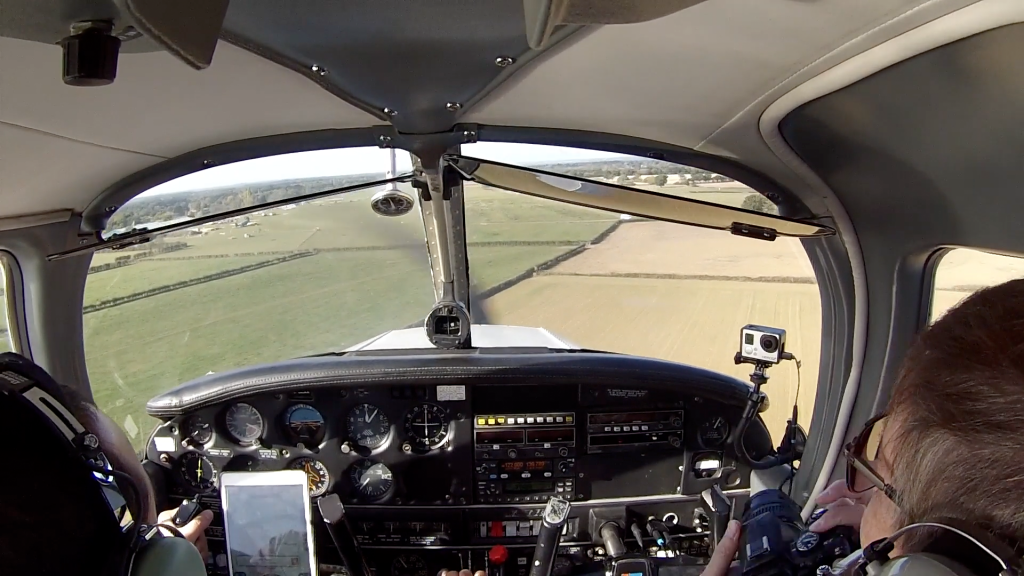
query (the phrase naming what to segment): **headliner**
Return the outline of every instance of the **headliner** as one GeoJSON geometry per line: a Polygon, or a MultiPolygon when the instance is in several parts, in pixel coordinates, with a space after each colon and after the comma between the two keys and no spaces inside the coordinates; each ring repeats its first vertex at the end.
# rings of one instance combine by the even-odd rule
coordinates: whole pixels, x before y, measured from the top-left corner
{"type": "MultiPolygon", "coordinates": [[[[758,131],[758,117],[779,96],[833,66],[921,24],[968,4],[973,0],[771,0],[710,0],[658,20],[634,24],[567,28],[547,51],[531,50],[526,43],[521,0],[338,3],[318,0],[300,13],[272,0],[233,2],[227,16],[224,36],[272,58],[275,63],[222,39],[211,67],[198,73],[164,52],[122,53],[117,82],[101,89],[64,87],[59,76],[60,48],[48,43],[0,37],[0,187],[0,217],[84,207],[106,187],[139,169],[200,147],[247,138],[316,129],[364,127],[386,123],[385,106],[399,111],[392,121],[399,130],[411,132],[443,131],[456,122],[594,130],[644,138],[730,156],[798,189],[802,181],[772,154],[758,131]],[[515,55],[517,63],[504,71],[493,64],[497,55],[515,55]],[[314,62],[331,72],[319,79],[307,69],[314,62]],[[449,100],[465,104],[457,114],[444,109],[449,100]]],[[[814,212],[827,212],[811,198],[805,198],[814,212]]]]}

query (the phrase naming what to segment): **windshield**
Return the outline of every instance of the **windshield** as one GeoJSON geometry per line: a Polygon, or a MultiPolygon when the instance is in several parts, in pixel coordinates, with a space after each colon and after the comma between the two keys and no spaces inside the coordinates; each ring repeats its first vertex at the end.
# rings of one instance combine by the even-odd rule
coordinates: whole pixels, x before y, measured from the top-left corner
{"type": "MultiPolygon", "coordinates": [[[[85,344],[89,374],[97,405],[120,423],[137,447],[142,445],[153,424],[144,407],[150,397],[207,373],[309,355],[341,351],[392,330],[421,327],[435,297],[419,207],[399,216],[384,217],[370,208],[381,187],[287,205],[188,228],[127,249],[96,252],[87,279],[84,306],[85,344]]],[[[820,302],[812,269],[798,240],[784,238],[769,243],[707,229],[662,222],[520,194],[469,182],[464,187],[467,247],[476,323],[542,328],[561,341],[578,347],[679,361],[745,378],[749,369],[733,365],[740,327],[751,322],[789,329],[789,349],[803,361],[802,380],[816,382],[820,335],[820,302]]],[[[354,173],[369,183],[391,172],[388,150],[333,151],[331,169],[319,163],[282,163],[265,173],[278,180],[250,181],[264,173],[257,161],[228,179],[169,183],[170,192],[143,195],[126,204],[112,220],[121,229],[177,218],[195,218],[287,194],[294,196],[352,184],[354,173]]],[[[573,169],[628,174],[628,186],[771,214],[775,207],[747,186],[704,171],[660,162],[654,175],[647,160],[606,155],[580,162],[554,162],[548,150],[532,153],[552,172],[579,176],[573,169]]],[[[778,437],[796,395],[793,368],[782,365],[772,372],[774,414],[767,414],[769,429],[778,437]]],[[[517,144],[503,149],[464,147],[465,155],[506,154],[505,162],[517,160],[517,144]]],[[[529,336],[520,330],[503,343],[499,332],[474,343],[514,346],[529,336]]],[[[801,414],[811,414],[813,384],[800,393],[801,414]]],[[[408,154],[399,151],[398,169],[409,167],[408,154]]],[[[416,198],[411,186],[399,183],[398,190],[416,198]]],[[[402,346],[431,346],[423,339],[402,346]]]]}

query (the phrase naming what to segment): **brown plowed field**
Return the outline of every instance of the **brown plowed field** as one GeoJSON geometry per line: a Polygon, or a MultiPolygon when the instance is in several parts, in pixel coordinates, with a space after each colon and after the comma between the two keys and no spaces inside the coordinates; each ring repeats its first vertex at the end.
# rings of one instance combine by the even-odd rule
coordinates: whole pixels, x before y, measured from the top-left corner
{"type": "Polygon", "coordinates": [[[754,241],[719,231],[659,222],[627,222],[600,244],[562,264],[551,272],[569,274],[648,273],[696,276],[718,276],[748,278],[783,277],[814,283],[814,273],[798,239],[781,238],[773,242],[754,241]]]}

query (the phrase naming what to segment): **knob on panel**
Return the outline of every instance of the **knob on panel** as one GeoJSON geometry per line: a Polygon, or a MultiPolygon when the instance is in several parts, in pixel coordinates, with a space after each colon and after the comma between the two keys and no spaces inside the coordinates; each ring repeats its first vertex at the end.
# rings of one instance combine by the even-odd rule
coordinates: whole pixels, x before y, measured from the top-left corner
{"type": "Polygon", "coordinates": [[[491,547],[488,553],[488,558],[491,564],[498,565],[503,565],[508,558],[508,549],[504,546],[499,544],[491,547]]]}

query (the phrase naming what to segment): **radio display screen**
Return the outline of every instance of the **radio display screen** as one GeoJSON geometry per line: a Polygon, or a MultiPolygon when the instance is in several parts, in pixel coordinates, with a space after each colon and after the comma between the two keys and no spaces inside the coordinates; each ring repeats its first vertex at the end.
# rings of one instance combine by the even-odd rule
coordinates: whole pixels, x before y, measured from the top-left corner
{"type": "Polygon", "coordinates": [[[527,443],[535,444],[536,443],[570,443],[575,441],[575,431],[571,428],[565,429],[527,429],[526,434],[527,443]]]}
{"type": "Polygon", "coordinates": [[[511,430],[476,431],[476,444],[481,445],[512,444],[524,444],[524,431],[521,429],[515,429],[511,430]]]}
{"type": "Polygon", "coordinates": [[[655,413],[611,413],[607,414],[589,414],[589,422],[594,425],[599,424],[643,423],[655,422],[659,421],[659,414],[655,413]]]}
{"type": "Polygon", "coordinates": [[[502,484],[504,493],[526,493],[549,492],[553,492],[555,487],[554,481],[511,481],[502,484]]]}
{"type": "Polygon", "coordinates": [[[518,460],[516,461],[502,461],[500,464],[502,472],[541,471],[547,471],[552,469],[552,461],[548,460],[518,460]]]}

